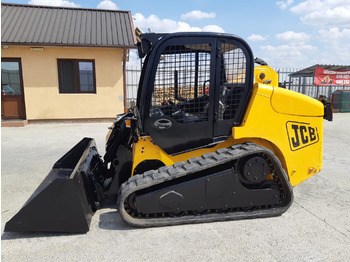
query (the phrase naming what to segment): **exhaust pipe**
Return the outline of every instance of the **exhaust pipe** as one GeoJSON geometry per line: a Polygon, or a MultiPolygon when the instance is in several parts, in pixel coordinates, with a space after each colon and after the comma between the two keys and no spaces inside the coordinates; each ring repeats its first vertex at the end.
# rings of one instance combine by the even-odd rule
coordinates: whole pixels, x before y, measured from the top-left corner
{"type": "Polygon", "coordinates": [[[103,162],[98,153],[94,139],[90,138],[84,138],[55,163],[51,171],[16,215],[5,224],[5,231],[28,232],[61,232],[84,233],[88,232],[92,216],[99,207],[99,202],[98,191],[95,186],[95,174],[103,162]]]}

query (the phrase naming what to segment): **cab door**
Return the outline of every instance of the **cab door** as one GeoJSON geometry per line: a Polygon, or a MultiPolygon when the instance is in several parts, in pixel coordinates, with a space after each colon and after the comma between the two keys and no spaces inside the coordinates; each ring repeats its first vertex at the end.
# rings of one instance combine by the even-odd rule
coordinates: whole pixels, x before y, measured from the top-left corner
{"type": "Polygon", "coordinates": [[[214,95],[215,75],[216,53],[216,39],[212,37],[173,36],[163,41],[151,55],[147,60],[148,62],[144,77],[145,81],[140,104],[145,104],[144,117],[144,132],[151,136],[153,141],[169,154],[174,154],[207,145],[213,142],[213,115],[214,95]]]}
{"type": "Polygon", "coordinates": [[[215,84],[216,88],[215,92],[214,129],[214,135],[217,139],[221,137],[224,139],[227,137],[232,135],[232,127],[241,125],[242,120],[248,104],[251,93],[253,82],[253,73],[254,67],[253,56],[249,47],[241,38],[220,38],[218,41],[216,71],[216,80],[215,84]]]}

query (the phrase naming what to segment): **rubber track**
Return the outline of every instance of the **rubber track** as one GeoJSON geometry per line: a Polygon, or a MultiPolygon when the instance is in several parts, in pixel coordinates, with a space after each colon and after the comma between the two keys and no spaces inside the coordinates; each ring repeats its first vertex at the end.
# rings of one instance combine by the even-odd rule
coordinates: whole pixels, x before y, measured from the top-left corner
{"type": "Polygon", "coordinates": [[[234,145],[228,148],[223,148],[212,153],[208,153],[200,157],[195,157],[185,161],[175,163],[173,166],[166,166],[162,167],[157,170],[150,170],[140,175],[136,175],[128,179],[120,188],[118,200],[118,210],[121,217],[128,224],[141,227],[164,226],[181,224],[209,222],[230,220],[252,218],[256,218],[276,216],[280,215],[286,211],[292,203],[293,197],[292,187],[289,181],[288,177],[279,160],[269,149],[253,143],[243,143],[245,144],[234,145]],[[246,156],[252,154],[262,154],[266,154],[274,166],[284,191],[285,196],[284,203],[280,207],[276,207],[246,212],[240,211],[228,213],[211,213],[200,215],[196,215],[188,214],[184,216],[174,217],[145,217],[140,215],[136,217],[131,216],[125,209],[124,202],[132,194],[137,191],[174,179],[188,175],[192,173],[208,169],[246,156]]]}

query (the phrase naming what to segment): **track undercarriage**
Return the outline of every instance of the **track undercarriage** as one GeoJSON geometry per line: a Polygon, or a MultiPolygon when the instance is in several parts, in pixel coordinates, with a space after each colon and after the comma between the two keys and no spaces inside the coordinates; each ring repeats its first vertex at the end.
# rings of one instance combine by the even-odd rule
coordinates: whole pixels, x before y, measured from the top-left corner
{"type": "Polygon", "coordinates": [[[118,211],[125,222],[135,226],[145,227],[207,222],[251,218],[277,216],[285,212],[291,204],[293,198],[292,187],[284,170],[279,160],[270,150],[252,143],[246,143],[219,150],[213,153],[206,154],[201,157],[192,158],[185,162],[176,163],[172,166],[165,166],[155,170],[148,171],[140,175],[135,175],[121,186],[118,201],[118,211]]]}

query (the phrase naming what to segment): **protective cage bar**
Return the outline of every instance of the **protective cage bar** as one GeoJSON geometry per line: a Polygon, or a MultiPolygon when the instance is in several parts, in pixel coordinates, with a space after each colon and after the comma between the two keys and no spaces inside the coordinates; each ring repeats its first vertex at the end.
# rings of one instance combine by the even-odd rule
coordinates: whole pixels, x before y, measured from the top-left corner
{"type": "MultiPolygon", "coordinates": [[[[200,44],[202,45],[170,46],[165,50],[160,59],[155,77],[155,81],[152,99],[152,108],[159,108],[171,105],[173,109],[183,110],[188,114],[173,114],[177,112],[167,110],[163,110],[165,114],[171,116],[179,123],[187,122],[190,117],[194,118],[194,122],[208,120],[203,117],[204,107],[209,100],[209,90],[211,54],[211,46],[208,44],[200,44]]],[[[155,112],[151,110],[151,114],[155,112]]]]}
{"type": "MultiPolygon", "coordinates": [[[[166,48],[160,58],[156,73],[152,98],[152,106],[150,112],[150,117],[155,116],[166,115],[172,118],[179,123],[200,122],[208,120],[211,72],[212,45],[208,44],[194,44],[189,45],[170,46],[166,48]]],[[[247,64],[244,52],[234,44],[223,43],[221,46],[220,65],[217,84],[219,89],[219,104],[217,120],[225,120],[234,119],[244,91],[244,87],[246,79],[246,68],[247,64]]]]}
{"type": "Polygon", "coordinates": [[[222,44],[221,74],[220,83],[220,95],[219,116],[219,120],[225,120],[234,119],[244,91],[244,86],[246,78],[246,57],[242,50],[235,45],[234,44],[222,44]]]}

